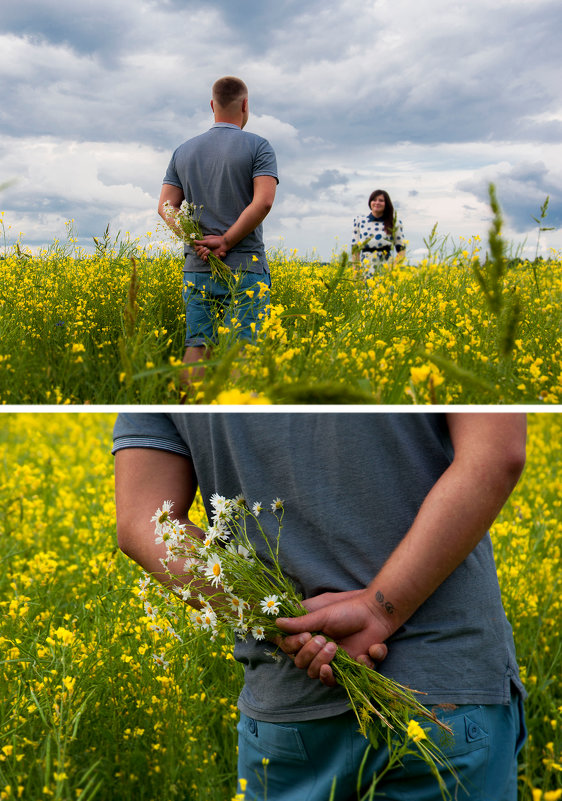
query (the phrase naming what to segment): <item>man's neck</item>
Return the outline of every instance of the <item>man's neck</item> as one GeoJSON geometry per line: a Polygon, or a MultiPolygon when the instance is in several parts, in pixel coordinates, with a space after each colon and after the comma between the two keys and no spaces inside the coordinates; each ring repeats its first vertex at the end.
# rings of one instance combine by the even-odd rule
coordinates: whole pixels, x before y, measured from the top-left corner
{"type": "Polygon", "coordinates": [[[240,128],[242,127],[242,117],[234,118],[219,114],[215,114],[214,119],[215,123],[224,123],[231,124],[235,125],[240,128]]]}

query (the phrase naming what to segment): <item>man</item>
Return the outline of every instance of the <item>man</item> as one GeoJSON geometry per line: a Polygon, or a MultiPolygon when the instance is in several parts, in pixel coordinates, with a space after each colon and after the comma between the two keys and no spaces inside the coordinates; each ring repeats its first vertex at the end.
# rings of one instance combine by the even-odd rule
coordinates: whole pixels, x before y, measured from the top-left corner
{"type": "MultiPolygon", "coordinates": [[[[120,414],[115,426],[117,525],[120,548],[150,572],[161,576],[162,545],[156,546],[151,518],[166,498],[173,501],[175,515],[185,523],[198,485],[209,513],[212,493],[268,503],[278,496],[285,501],[280,557],[283,569],[302,593],[311,614],[277,623],[288,635],[282,647],[288,655],[278,665],[257,640],[237,641],[234,656],[245,665],[245,684],[239,699],[239,775],[248,781],[247,798],[262,798],[263,759],[267,759],[267,798],[271,801],[326,801],[336,775],[335,801],[351,801],[366,745],[342,688],[335,685],[330,666],[335,648],[317,630],[333,638],[357,660],[379,662],[377,670],[425,694],[424,700],[454,731],[454,741],[443,748],[464,785],[458,788],[447,770],[442,778],[463,801],[516,801],[517,754],[523,742],[522,690],[511,631],[503,610],[488,530],[518,480],[525,460],[525,415],[516,414],[338,413],[170,414],[120,414]]],[[[407,759],[376,787],[381,798],[437,801],[441,796],[435,779],[420,759],[407,759]]],[[[363,773],[365,784],[384,767],[387,753],[383,746],[370,751],[363,773]]],[[[263,516],[264,531],[275,537],[276,521],[263,516]]]]}
{"type": "MultiPolygon", "coordinates": [[[[168,208],[178,211],[184,199],[198,207],[204,238],[185,248],[184,281],[184,298],[186,306],[186,332],[184,363],[191,365],[210,355],[210,345],[216,335],[216,320],[228,311],[230,323],[236,326],[238,337],[250,339],[259,326],[261,314],[267,305],[270,276],[262,238],[262,222],[272,208],[278,181],[275,152],[267,140],[243,130],[249,117],[248,89],[243,81],[235,77],[227,76],[216,81],[213,86],[211,104],[215,122],[209,131],[180,145],[173,154],[164,179],[158,206],[159,215],[169,224],[168,208]],[[224,283],[212,279],[208,259],[210,252],[222,259],[238,278],[234,291],[224,283]]],[[[185,371],[193,377],[204,374],[201,367],[185,371]]]]}

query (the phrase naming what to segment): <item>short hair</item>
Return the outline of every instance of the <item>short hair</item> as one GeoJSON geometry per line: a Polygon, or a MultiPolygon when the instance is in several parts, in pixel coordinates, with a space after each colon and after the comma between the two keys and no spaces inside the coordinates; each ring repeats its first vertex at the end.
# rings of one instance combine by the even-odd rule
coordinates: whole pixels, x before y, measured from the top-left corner
{"type": "Polygon", "coordinates": [[[385,201],[385,207],[382,218],[385,230],[388,234],[392,234],[394,226],[394,208],[388,192],[386,190],[378,189],[373,191],[369,197],[368,202],[369,209],[370,209],[371,203],[377,196],[382,195],[385,201]]]}
{"type": "Polygon", "coordinates": [[[248,95],[248,89],[245,83],[239,78],[231,76],[225,76],[214,82],[212,89],[212,94],[213,100],[219,104],[223,108],[227,107],[233,102],[241,100],[248,95]]]}

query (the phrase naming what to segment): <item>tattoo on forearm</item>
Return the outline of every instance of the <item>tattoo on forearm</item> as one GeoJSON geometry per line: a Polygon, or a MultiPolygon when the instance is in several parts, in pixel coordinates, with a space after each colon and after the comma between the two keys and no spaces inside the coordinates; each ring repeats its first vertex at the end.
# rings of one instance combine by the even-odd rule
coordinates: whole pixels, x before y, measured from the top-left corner
{"type": "Polygon", "coordinates": [[[378,603],[382,605],[388,614],[392,615],[395,610],[394,605],[390,602],[385,600],[383,593],[381,591],[377,591],[375,597],[378,603]]]}

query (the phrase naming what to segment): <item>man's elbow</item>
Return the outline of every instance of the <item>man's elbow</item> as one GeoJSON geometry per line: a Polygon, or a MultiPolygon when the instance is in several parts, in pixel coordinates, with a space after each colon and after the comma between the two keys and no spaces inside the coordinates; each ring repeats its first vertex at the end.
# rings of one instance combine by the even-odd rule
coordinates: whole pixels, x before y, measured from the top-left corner
{"type": "Polygon", "coordinates": [[[262,220],[268,215],[271,210],[273,206],[273,199],[264,198],[259,201],[259,213],[262,220]]]}
{"type": "Polygon", "coordinates": [[[122,518],[118,516],[116,529],[117,537],[117,544],[119,549],[126,555],[133,559],[135,558],[135,527],[132,521],[122,518]]]}
{"type": "Polygon", "coordinates": [[[513,488],[518,482],[524,469],[526,461],[526,444],[524,441],[520,443],[513,443],[507,447],[503,455],[503,467],[508,481],[513,488]]]}
{"type": "Polygon", "coordinates": [[[511,442],[505,446],[501,453],[497,453],[491,462],[492,469],[489,475],[491,483],[496,485],[498,492],[505,496],[509,496],[517,484],[520,478],[524,468],[526,460],[526,452],[525,443],[511,442]]]}

